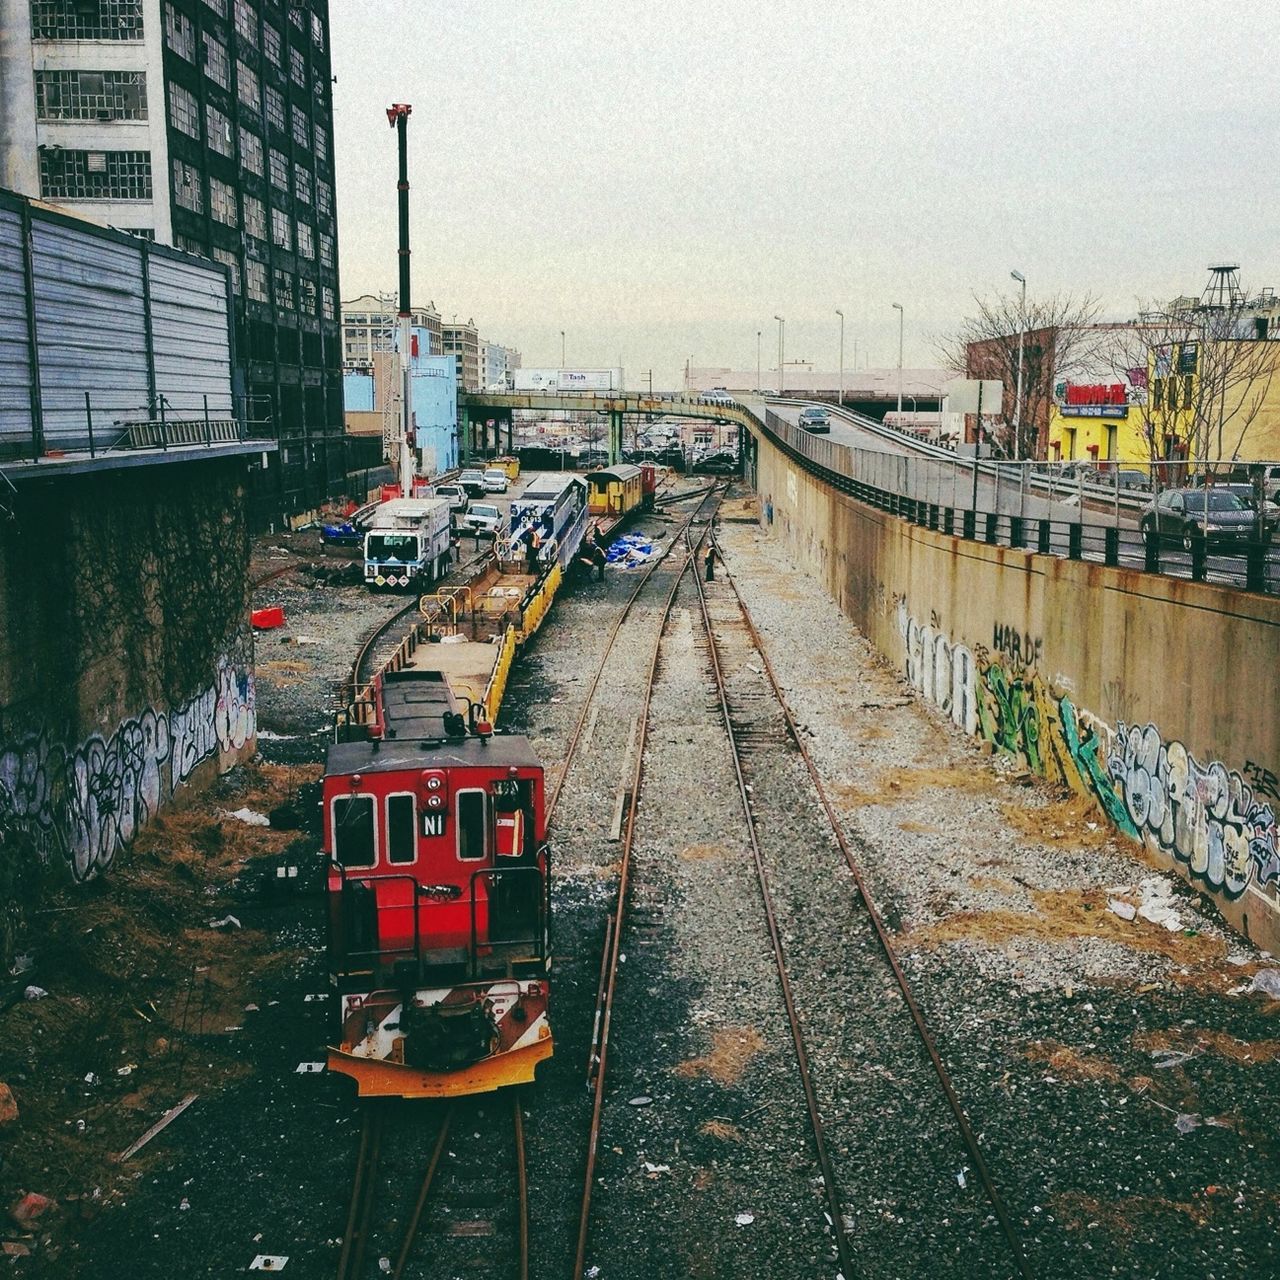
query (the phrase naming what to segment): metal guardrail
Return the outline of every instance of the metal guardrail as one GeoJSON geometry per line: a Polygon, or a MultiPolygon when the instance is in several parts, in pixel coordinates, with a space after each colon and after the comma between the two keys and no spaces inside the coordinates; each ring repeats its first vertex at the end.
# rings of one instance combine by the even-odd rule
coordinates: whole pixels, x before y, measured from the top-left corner
{"type": "MultiPolygon", "coordinates": [[[[1134,519],[1134,500],[1115,501],[1114,493],[1077,481],[1073,490],[1060,497],[1054,492],[1052,475],[1026,483],[1001,488],[1000,479],[1012,464],[958,457],[948,450],[912,456],[850,446],[802,430],[767,407],[763,422],[752,412],[753,426],[807,472],[860,501],[925,528],[993,545],[1272,594],[1280,593],[1280,557],[1269,538],[1248,537],[1221,551],[1201,540],[1174,546],[1134,519]]],[[[1147,497],[1136,504],[1144,509],[1150,503],[1147,497]]]]}

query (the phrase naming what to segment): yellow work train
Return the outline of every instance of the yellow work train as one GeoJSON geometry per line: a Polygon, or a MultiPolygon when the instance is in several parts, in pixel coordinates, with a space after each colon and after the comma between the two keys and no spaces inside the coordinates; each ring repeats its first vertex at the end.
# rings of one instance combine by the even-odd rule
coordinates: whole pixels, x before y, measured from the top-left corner
{"type": "Polygon", "coordinates": [[[587,474],[589,510],[592,515],[611,517],[615,522],[641,508],[652,509],[656,484],[656,475],[654,467],[622,464],[587,474]]]}

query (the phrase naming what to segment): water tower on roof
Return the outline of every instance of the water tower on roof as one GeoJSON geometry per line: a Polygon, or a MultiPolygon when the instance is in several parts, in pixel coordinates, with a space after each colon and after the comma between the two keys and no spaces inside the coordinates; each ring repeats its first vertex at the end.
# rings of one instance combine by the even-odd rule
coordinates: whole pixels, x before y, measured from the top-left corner
{"type": "Polygon", "coordinates": [[[1239,283],[1239,263],[1218,263],[1209,265],[1209,279],[1200,298],[1199,309],[1216,311],[1229,310],[1240,306],[1245,299],[1239,283]]]}

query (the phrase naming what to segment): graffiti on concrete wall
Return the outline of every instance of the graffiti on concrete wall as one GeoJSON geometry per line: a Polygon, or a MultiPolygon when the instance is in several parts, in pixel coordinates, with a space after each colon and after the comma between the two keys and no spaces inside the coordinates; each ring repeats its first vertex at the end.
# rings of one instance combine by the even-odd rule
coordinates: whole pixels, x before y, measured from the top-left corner
{"type": "Polygon", "coordinates": [[[1196,878],[1234,898],[1252,882],[1262,886],[1280,881],[1280,836],[1277,831],[1274,776],[1255,762],[1247,762],[1244,775],[1219,762],[1199,763],[1180,741],[1163,739],[1156,725],[1137,726],[1120,719],[1113,725],[1076,706],[1064,678],[1046,679],[1038,668],[1042,650],[1038,638],[996,625],[993,648],[969,647],[944,634],[936,615],[923,627],[899,597],[896,608],[906,676],[921,695],[961,727],[1026,762],[1029,769],[1094,799],[1115,827],[1134,839],[1144,840],[1182,862],[1196,878]]]}
{"type": "Polygon", "coordinates": [[[80,881],[102,872],[202,762],[238,751],[253,739],[255,731],[255,695],[253,674],[235,667],[221,658],[213,684],[179,707],[171,710],[149,708],[123,721],[109,737],[95,734],[73,747],[61,742],[43,728],[0,744],[0,810],[19,822],[45,856],[64,856],[74,877],[80,881]]]}

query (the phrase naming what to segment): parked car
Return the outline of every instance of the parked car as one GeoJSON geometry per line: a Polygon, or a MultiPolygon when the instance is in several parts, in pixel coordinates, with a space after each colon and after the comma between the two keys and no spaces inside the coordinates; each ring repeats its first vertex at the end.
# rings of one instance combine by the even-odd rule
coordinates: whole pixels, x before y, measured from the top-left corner
{"type": "Polygon", "coordinates": [[[486,492],[491,493],[506,493],[508,488],[508,476],[505,470],[496,468],[489,468],[482,473],[486,492]]]}
{"type": "MultiPolygon", "coordinates": [[[[1255,513],[1241,501],[1237,494],[1215,487],[1206,489],[1175,489],[1164,491],[1142,516],[1140,524],[1144,533],[1155,530],[1161,540],[1179,543],[1187,550],[1214,545],[1243,545],[1254,537],[1255,513]]],[[[1273,529],[1264,529],[1264,537],[1269,538],[1273,529]]]]}
{"type": "Polygon", "coordinates": [[[484,472],[479,469],[468,469],[461,472],[458,482],[469,497],[481,497],[488,491],[484,479],[484,472]]]}
{"type": "MultiPolygon", "coordinates": [[[[1258,507],[1254,489],[1251,484],[1232,483],[1224,485],[1214,485],[1214,492],[1233,492],[1250,511],[1257,511],[1258,507]]],[[[1265,531],[1270,535],[1280,524],[1280,505],[1264,496],[1262,503],[1262,513],[1265,531]]]]}
{"type": "Polygon", "coordinates": [[[435,495],[448,501],[451,514],[456,515],[465,511],[468,503],[468,493],[460,484],[449,483],[436,486],[435,495]]]}
{"type": "Polygon", "coordinates": [[[798,423],[800,427],[813,433],[830,433],[830,422],[828,414],[825,409],[814,407],[805,407],[799,414],[798,423]]]}
{"type": "Polygon", "coordinates": [[[715,475],[724,475],[737,474],[739,470],[737,458],[730,454],[716,453],[703,458],[696,462],[690,469],[692,474],[715,475]]]}
{"type": "Polygon", "coordinates": [[[1149,491],[1151,487],[1151,481],[1149,476],[1145,471],[1122,469],[1116,475],[1118,486],[1121,490],[1138,490],[1149,491]]]}
{"type": "Polygon", "coordinates": [[[462,527],[468,531],[490,535],[496,535],[503,523],[503,516],[499,507],[490,503],[471,502],[461,520],[462,527]]]}

